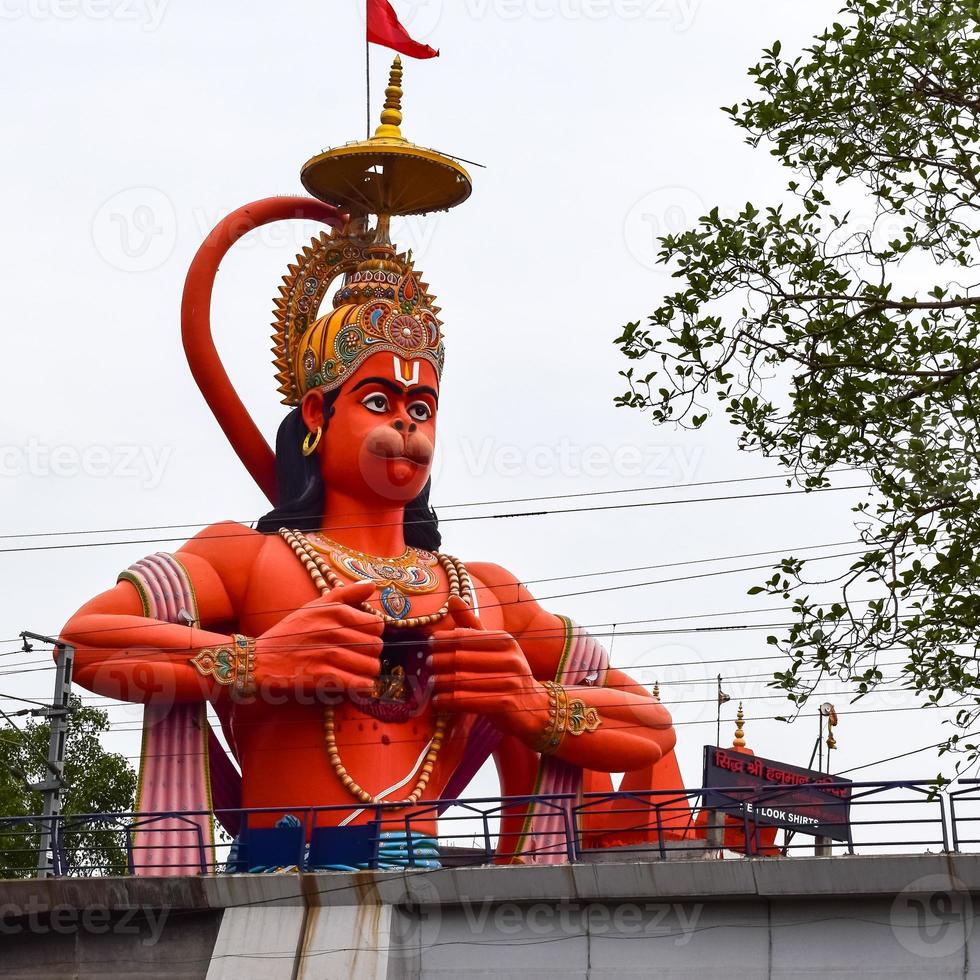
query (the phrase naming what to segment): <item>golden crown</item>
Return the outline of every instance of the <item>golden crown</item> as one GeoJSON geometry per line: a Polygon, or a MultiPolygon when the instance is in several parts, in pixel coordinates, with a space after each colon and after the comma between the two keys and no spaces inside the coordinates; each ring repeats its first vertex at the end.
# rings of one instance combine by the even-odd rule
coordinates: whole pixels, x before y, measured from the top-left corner
{"type": "Polygon", "coordinates": [[[441,376],[445,356],[438,307],[407,255],[397,254],[391,245],[374,241],[374,235],[351,233],[350,226],[340,234],[320,233],[290,266],[275,304],[274,362],[284,405],[298,405],[307,391],[317,386],[327,391],[338,388],[369,355],[386,351],[405,359],[427,359],[441,376]],[[344,281],[333,297],[333,311],[321,317],[317,315],[330,284],[343,274],[344,281]]]}

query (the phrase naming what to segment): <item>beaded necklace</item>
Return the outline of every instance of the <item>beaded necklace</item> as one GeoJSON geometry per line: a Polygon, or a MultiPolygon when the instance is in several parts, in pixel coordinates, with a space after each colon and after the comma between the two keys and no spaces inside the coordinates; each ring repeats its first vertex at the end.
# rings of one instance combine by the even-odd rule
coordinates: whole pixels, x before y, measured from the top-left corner
{"type": "MultiPolygon", "coordinates": [[[[326,560],[302,532],[281,528],[279,533],[304,565],[319,591],[324,594],[345,583],[329,566],[326,560]]],[[[383,802],[362,788],[348,773],[342,762],[336,741],[334,709],[331,705],[324,708],[324,732],[327,751],[331,765],[341,784],[356,798],[367,805],[383,802]]],[[[419,800],[430,778],[440,751],[448,722],[448,716],[443,714],[436,717],[434,732],[417,781],[410,795],[398,803],[413,804],[419,800]]],[[[465,567],[458,559],[440,553],[435,556],[447,575],[450,596],[457,596],[469,605],[473,603],[473,586],[465,567]]],[[[449,614],[448,600],[437,612],[424,616],[399,618],[377,610],[366,602],[360,604],[363,610],[379,617],[385,624],[395,628],[415,629],[439,622],[449,614]]],[[[381,563],[385,559],[371,559],[381,563]]]]}

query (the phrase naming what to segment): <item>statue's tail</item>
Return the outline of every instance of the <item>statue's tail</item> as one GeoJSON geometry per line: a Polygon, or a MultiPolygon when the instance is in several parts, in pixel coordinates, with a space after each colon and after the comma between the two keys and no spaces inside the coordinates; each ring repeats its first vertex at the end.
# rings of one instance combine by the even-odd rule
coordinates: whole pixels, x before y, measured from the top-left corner
{"type": "Polygon", "coordinates": [[[219,264],[235,242],[250,231],[275,221],[299,219],[320,221],[333,227],[341,227],[346,217],[336,208],[311,198],[297,197],[275,197],[257,201],[240,208],[220,221],[198,250],[189,268],[182,296],[181,319],[183,345],[192,374],[223,431],[250,474],[274,506],[278,503],[274,454],[232,386],[215,347],[211,327],[211,299],[219,264]]]}

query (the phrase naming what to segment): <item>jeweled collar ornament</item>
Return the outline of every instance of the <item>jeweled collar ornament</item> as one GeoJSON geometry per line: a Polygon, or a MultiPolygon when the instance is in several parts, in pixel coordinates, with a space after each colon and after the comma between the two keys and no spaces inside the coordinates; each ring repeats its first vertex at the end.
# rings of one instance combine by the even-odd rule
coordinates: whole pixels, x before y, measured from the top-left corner
{"type": "Polygon", "coordinates": [[[382,607],[389,616],[401,620],[409,614],[412,604],[407,594],[426,594],[436,591],[439,582],[434,570],[439,564],[438,555],[408,546],[402,556],[389,558],[377,557],[345,546],[317,532],[306,536],[307,541],[317,550],[327,555],[336,570],[354,579],[373,581],[379,590],[382,607]]]}

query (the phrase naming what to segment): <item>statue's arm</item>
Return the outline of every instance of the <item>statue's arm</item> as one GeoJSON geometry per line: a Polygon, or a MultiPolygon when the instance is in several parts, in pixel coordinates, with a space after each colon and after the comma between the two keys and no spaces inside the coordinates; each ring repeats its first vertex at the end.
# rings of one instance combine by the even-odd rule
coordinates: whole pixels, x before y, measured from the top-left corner
{"type": "MultiPolygon", "coordinates": [[[[486,651],[480,661],[485,665],[492,656],[495,690],[488,696],[474,698],[470,709],[490,713],[495,724],[533,748],[540,748],[556,705],[572,705],[575,713],[587,720],[584,726],[570,725],[551,752],[566,761],[594,770],[621,771],[642,768],[657,762],[674,747],[676,738],[669,713],[659,701],[625,673],[609,667],[591,684],[586,676],[583,683],[560,684],[561,690],[549,690],[544,682],[555,682],[569,643],[592,642],[581,629],[570,635],[567,621],[543,609],[523,585],[505,570],[495,566],[473,566],[472,572],[492,590],[503,616],[505,633],[516,641],[512,648],[503,639],[498,642],[499,651],[486,651]],[[584,728],[579,736],[570,733],[575,727],[584,728]]],[[[484,647],[493,645],[489,638],[484,647]]]]}
{"type": "Polygon", "coordinates": [[[83,606],[63,629],[62,638],[76,647],[76,680],[87,688],[108,697],[143,702],[217,700],[266,693],[278,696],[351,693],[367,696],[373,691],[380,666],[382,621],[359,608],[374,589],[370,582],[340,586],[283,616],[259,637],[241,636],[238,631],[259,550],[276,541],[242,526],[231,523],[212,526],[190,541],[173,556],[192,586],[198,620],[193,626],[166,622],[146,616],[139,566],[132,567],[132,580],[125,580],[83,606]]]}
{"type": "MultiPolygon", "coordinates": [[[[240,562],[252,563],[262,538],[240,525],[218,525],[203,532],[175,553],[192,582],[197,605],[198,623],[189,625],[147,618],[137,586],[126,580],[84,604],[62,630],[61,639],[75,647],[75,681],[103,696],[138,702],[169,700],[180,701],[212,699],[230,693],[237,681],[221,669],[224,661],[247,668],[248,649],[239,648],[234,632],[238,614],[234,580],[228,585],[228,574],[222,574],[223,555],[232,552],[240,562]],[[230,534],[229,528],[240,528],[238,535],[230,534]]],[[[239,672],[240,687],[244,689],[245,676],[239,672]]]]}

